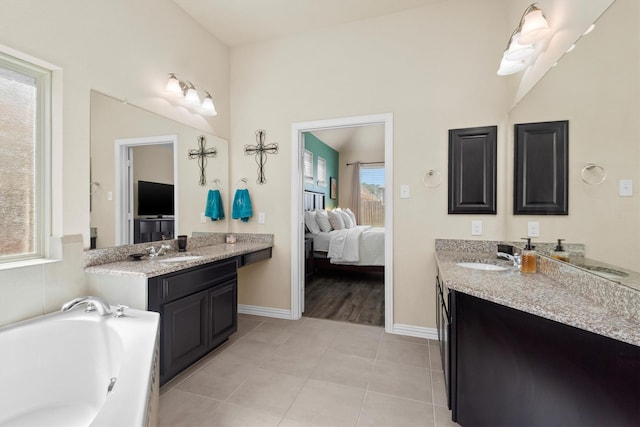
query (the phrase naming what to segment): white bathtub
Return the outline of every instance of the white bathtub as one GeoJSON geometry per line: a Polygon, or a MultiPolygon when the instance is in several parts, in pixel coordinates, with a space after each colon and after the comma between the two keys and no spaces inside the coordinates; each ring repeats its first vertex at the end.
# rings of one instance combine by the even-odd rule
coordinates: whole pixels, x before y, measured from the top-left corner
{"type": "Polygon", "coordinates": [[[100,316],[97,312],[85,313],[83,305],[66,312],[55,313],[0,328],[0,426],[140,426],[153,425],[156,419],[150,413],[157,408],[158,383],[157,378],[159,317],[157,313],[128,309],[124,317],[100,316]]]}

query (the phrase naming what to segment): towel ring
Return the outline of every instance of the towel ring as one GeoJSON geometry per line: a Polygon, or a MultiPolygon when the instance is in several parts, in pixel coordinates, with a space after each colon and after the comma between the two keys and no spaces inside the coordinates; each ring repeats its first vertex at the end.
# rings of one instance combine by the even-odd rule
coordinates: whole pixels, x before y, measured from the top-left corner
{"type": "Polygon", "coordinates": [[[236,182],[236,186],[237,186],[240,188],[246,188],[247,186],[247,182],[248,182],[247,178],[241,178],[236,182]]]}
{"type": "Polygon", "coordinates": [[[222,187],[221,182],[219,179],[214,179],[210,182],[215,186],[216,189],[220,189],[222,187]]]}
{"type": "Polygon", "coordinates": [[[423,179],[423,183],[425,187],[430,188],[434,188],[438,187],[441,183],[441,175],[439,171],[436,171],[432,169],[430,169],[424,174],[423,179]]]}
{"type": "Polygon", "coordinates": [[[600,184],[605,181],[607,175],[603,167],[593,163],[589,163],[581,171],[581,179],[586,183],[592,185],[596,185],[600,184]]]}

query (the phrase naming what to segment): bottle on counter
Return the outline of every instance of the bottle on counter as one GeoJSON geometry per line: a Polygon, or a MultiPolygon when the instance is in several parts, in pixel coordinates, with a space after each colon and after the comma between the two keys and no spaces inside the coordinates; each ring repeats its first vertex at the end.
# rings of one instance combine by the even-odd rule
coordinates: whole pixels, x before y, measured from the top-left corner
{"type": "Polygon", "coordinates": [[[527,237],[528,238],[521,238],[527,240],[525,247],[521,253],[521,273],[536,273],[537,269],[537,258],[536,254],[535,247],[531,245],[531,238],[527,237]]]}
{"type": "Polygon", "coordinates": [[[557,239],[557,245],[554,250],[551,254],[551,257],[558,260],[566,262],[569,262],[569,257],[570,257],[568,252],[566,252],[562,244],[563,239],[557,239]]]}

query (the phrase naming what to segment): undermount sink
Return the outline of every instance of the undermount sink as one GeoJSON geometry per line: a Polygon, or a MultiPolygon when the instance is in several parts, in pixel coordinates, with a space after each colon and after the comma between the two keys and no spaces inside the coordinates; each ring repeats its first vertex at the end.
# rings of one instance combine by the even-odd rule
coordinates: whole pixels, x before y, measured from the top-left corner
{"type": "Polygon", "coordinates": [[[459,262],[455,265],[466,268],[478,270],[489,271],[503,271],[508,269],[502,266],[498,266],[498,265],[479,262],[459,262]]]}
{"type": "Polygon", "coordinates": [[[172,263],[188,261],[196,260],[204,257],[200,255],[189,255],[187,256],[178,256],[167,258],[163,258],[159,257],[158,260],[159,262],[172,263]]]}

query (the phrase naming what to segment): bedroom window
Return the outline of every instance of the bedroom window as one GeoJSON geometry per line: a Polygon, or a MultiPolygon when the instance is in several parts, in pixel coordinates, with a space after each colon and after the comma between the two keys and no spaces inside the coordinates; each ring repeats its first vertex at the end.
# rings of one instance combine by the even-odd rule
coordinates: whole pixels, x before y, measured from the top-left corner
{"type": "Polygon", "coordinates": [[[314,179],[313,168],[313,153],[307,150],[304,150],[303,161],[304,165],[303,166],[304,172],[304,181],[308,183],[313,183],[314,179]]]}
{"type": "Polygon", "coordinates": [[[0,262],[43,257],[43,248],[46,198],[46,153],[50,136],[50,110],[51,76],[50,71],[0,52],[0,122],[3,126],[0,130],[0,232],[3,236],[0,240],[0,262]]]}
{"type": "Polygon", "coordinates": [[[318,157],[317,173],[318,177],[318,185],[321,186],[326,187],[327,185],[326,170],[326,161],[324,158],[318,157]]]}
{"type": "Polygon", "coordinates": [[[360,188],[361,190],[359,220],[362,225],[369,225],[379,227],[384,227],[384,201],[385,173],[384,164],[362,164],[360,167],[360,188]]]}

